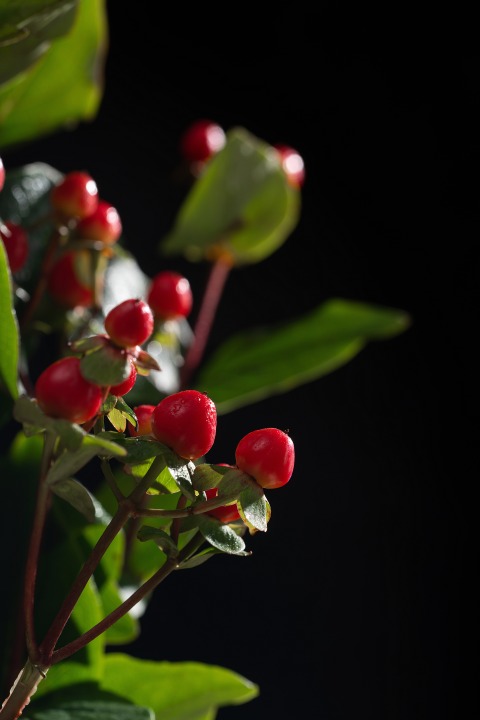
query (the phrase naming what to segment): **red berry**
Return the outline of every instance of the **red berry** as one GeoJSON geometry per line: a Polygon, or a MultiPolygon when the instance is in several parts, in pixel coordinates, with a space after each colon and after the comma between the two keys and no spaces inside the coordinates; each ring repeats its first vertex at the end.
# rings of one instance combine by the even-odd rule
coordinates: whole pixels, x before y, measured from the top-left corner
{"type": "Polygon", "coordinates": [[[235,454],[236,462],[239,469],[253,477],[260,486],[269,489],[281,487],[289,481],[293,472],[295,456],[293,441],[287,433],[275,428],[265,428],[250,432],[241,439],[237,446],[235,454]]]}
{"type": "Polygon", "coordinates": [[[196,459],[206,454],[214,443],[216,432],[217,416],[215,404],[206,394],[193,390],[184,390],[166,397],[155,407],[152,416],[152,430],[155,437],[161,442],[173,449],[179,456],[191,460],[196,459]]]}
{"type": "Polygon", "coordinates": [[[83,307],[91,307],[93,303],[93,289],[86,284],[89,273],[90,254],[86,251],[69,251],[62,254],[56,261],[49,274],[47,282],[47,289],[54,300],[66,308],[83,307]]]}
{"type": "Polygon", "coordinates": [[[278,144],[274,146],[280,157],[283,169],[286,174],[289,181],[293,186],[298,187],[303,186],[305,179],[305,168],[303,159],[299,153],[294,149],[286,145],[278,144]]]}
{"type": "Polygon", "coordinates": [[[28,257],[29,251],[29,242],[27,234],[21,226],[11,221],[7,221],[0,226],[0,237],[4,244],[9,262],[11,273],[17,272],[23,268],[28,257]]]}
{"type": "Polygon", "coordinates": [[[67,218],[73,218],[80,219],[90,215],[95,211],[98,203],[98,189],[96,183],[88,173],[80,171],[72,171],[64,176],[62,180],[51,189],[50,198],[53,208],[63,216],[67,218]]]}
{"type": "MultiPolygon", "coordinates": [[[[223,523],[230,523],[241,519],[236,503],[219,507],[209,510],[207,514],[215,517],[223,523]]],[[[218,496],[218,488],[214,488],[206,490],[207,499],[208,499],[218,496]]]]}
{"type": "Polygon", "coordinates": [[[131,371],[129,376],[125,380],[118,384],[110,387],[109,391],[111,395],[118,396],[123,396],[127,394],[133,387],[136,381],[137,377],[137,370],[135,365],[130,358],[131,371]]]}
{"type": "Polygon", "coordinates": [[[137,418],[138,424],[137,430],[130,423],[128,426],[129,434],[133,437],[135,437],[152,434],[152,414],[156,406],[154,405],[143,404],[135,407],[133,409],[137,418]]]}
{"type": "Polygon", "coordinates": [[[2,160],[0,156],[0,191],[3,189],[5,180],[5,169],[2,160]]]}
{"type": "Polygon", "coordinates": [[[193,298],[191,288],[188,279],[178,273],[171,271],[162,271],[153,277],[150,287],[147,299],[150,306],[155,316],[164,320],[179,318],[188,316],[191,310],[193,302],[193,298]]]}
{"type": "Polygon", "coordinates": [[[208,160],[213,155],[224,147],[226,140],[225,132],[222,127],[218,124],[207,119],[199,119],[190,125],[183,133],[180,140],[180,150],[185,160],[189,163],[202,163],[208,160]]]}
{"type": "Polygon", "coordinates": [[[100,241],[109,245],[115,244],[120,238],[122,231],[122,225],[120,217],[115,207],[103,200],[99,200],[96,208],[93,213],[79,220],[76,227],[76,235],[83,239],[95,241],[100,241]]]}
{"type": "Polygon", "coordinates": [[[39,376],[35,385],[35,396],[40,407],[49,417],[62,418],[78,424],[82,424],[93,418],[99,412],[102,402],[102,388],[86,380],[80,372],[80,360],[76,357],[65,357],[49,365],[39,376]]]}
{"type": "Polygon", "coordinates": [[[125,300],[110,310],[106,316],[105,321],[105,327],[106,331],[114,343],[121,347],[129,347],[140,346],[149,338],[153,331],[154,327],[154,319],[152,311],[149,305],[140,299],[135,298],[125,300]]]}

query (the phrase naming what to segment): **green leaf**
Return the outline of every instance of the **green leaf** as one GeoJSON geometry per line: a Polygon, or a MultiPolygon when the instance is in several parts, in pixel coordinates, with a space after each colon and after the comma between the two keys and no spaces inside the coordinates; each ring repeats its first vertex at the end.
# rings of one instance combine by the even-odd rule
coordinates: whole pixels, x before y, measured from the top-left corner
{"type": "Polygon", "coordinates": [[[51,485],[51,489],[53,493],[70,504],[74,508],[84,515],[88,522],[94,522],[96,514],[95,505],[89,492],[79,481],[73,478],[65,478],[51,485]]]}
{"type": "Polygon", "coordinates": [[[9,266],[4,244],[0,239],[0,336],[2,344],[0,355],[0,390],[4,386],[13,399],[17,398],[18,392],[19,335],[18,326],[14,307],[12,285],[9,266]]]}
{"type": "Polygon", "coordinates": [[[17,398],[13,407],[13,416],[16,420],[24,425],[24,429],[26,433],[31,435],[45,430],[49,430],[57,435],[61,439],[63,446],[69,450],[74,451],[79,448],[87,434],[80,426],[63,419],[53,418],[46,416],[39,406],[36,400],[25,395],[23,395],[17,398]]]}
{"type": "Polygon", "coordinates": [[[75,474],[91,460],[95,456],[120,456],[125,455],[125,450],[116,443],[102,439],[101,434],[94,436],[88,434],[84,436],[81,446],[77,449],[72,451],[67,449],[58,457],[49,470],[46,477],[46,482],[51,485],[56,483],[75,474]]]}
{"type": "Polygon", "coordinates": [[[225,146],[209,162],[204,171],[193,185],[178,214],[172,231],[161,241],[159,249],[164,255],[183,254],[190,260],[213,259],[217,256],[226,255],[236,266],[259,262],[269,256],[283,244],[298,222],[301,202],[300,191],[289,183],[276,151],[271,145],[257,138],[243,128],[234,128],[228,132],[225,146]]]}
{"type": "Polygon", "coordinates": [[[137,534],[137,538],[142,542],[151,541],[155,542],[158,547],[169,557],[176,557],[178,554],[178,549],[176,544],[168,534],[160,528],[145,525],[140,528],[137,534]]]}
{"type": "MultiPolygon", "coordinates": [[[[107,27],[105,0],[83,0],[78,5],[73,25],[67,34],[52,41],[50,46],[28,71],[14,77],[0,87],[0,148],[34,139],[61,128],[70,128],[81,121],[91,120],[95,117],[103,94],[103,69],[106,55],[107,27]]],[[[10,58],[11,62],[7,65],[5,76],[10,76],[15,67],[14,63],[24,52],[19,48],[18,57],[10,58]]],[[[75,11],[73,2],[57,2],[57,8],[75,11]]],[[[25,65],[30,65],[32,56],[25,53],[25,65]]],[[[65,33],[65,25],[59,29],[65,33]]]]}
{"type": "Polygon", "coordinates": [[[195,468],[192,480],[194,488],[198,491],[202,491],[218,487],[224,475],[230,469],[227,467],[213,465],[205,463],[200,463],[195,468]]]}
{"type": "Polygon", "coordinates": [[[129,377],[131,370],[131,365],[128,355],[124,352],[115,349],[108,345],[103,345],[98,348],[85,354],[80,360],[80,366],[82,374],[84,378],[100,386],[107,386],[119,384],[129,377]]]}
{"type": "MultiPolygon", "coordinates": [[[[198,566],[204,563],[209,559],[215,555],[223,554],[223,551],[220,550],[211,546],[206,548],[189,558],[185,561],[180,564],[179,569],[190,569],[198,566]]],[[[249,555],[251,553],[244,553],[245,555],[249,555]]]]}
{"type": "Polygon", "coordinates": [[[36,62],[48,49],[52,40],[69,32],[74,22],[77,6],[77,0],[31,0],[27,3],[15,1],[3,2],[0,8],[0,85],[4,84],[26,70],[36,62]]]}
{"type": "Polygon", "coordinates": [[[92,683],[78,683],[73,686],[47,695],[39,700],[35,698],[26,711],[24,720],[155,720],[155,716],[152,710],[146,707],[144,701],[143,706],[135,705],[116,695],[99,690],[97,686],[92,683]]]}
{"type": "Polygon", "coordinates": [[[245,544],[242,538],[229,526],[222,523],[211,517],[204,515],[199,515],[197,521],[198,527],[204,538],[214,547],[223,552],[230,554],[241,554],[245,549],[245,544]]]}
{"type": "Polygon", "coordinates": [[[252,481],[249,486],[242,490],[239,496],[239,511],[244,522],[248,525],[250,529],[267,532],[267,524],[270,517],[270,508],[268,504],[262,488],[252,481]]]}
{"type": "Polygon", "coordinates": [[[273,329],[268,328],[241,333],[231,338],[217,350],[200,371],[196,384],[214,400],[219,415],[276,394],[287,392],[300,385],[315,380],[347,363],[364,348],[368,341],[390,338],[404,331],[410,324],[410,317],[402,310],[341,299],[330,299],[304,317],[289,324],[273,329]]]}
{"type": "MultiPolygon", "coordinates": [[[[140,635],[140,626],[138,621],[134,615],[132,610],[115,622],[111,627],[107,629],[105,639],[107,645],[124,645],[134,641],[140,635]]],[[[102,602],[104,615],[106,615],[118,607],[123,601],[118,584],[111,579],[107,579],[99,588],[101,602],[102,602]]]]}
{"type": "Polygon", "coordinates": [[[248,702],[257,696],[259,692],[258,686],[235,672],[221,667],[193,662],[176,663],[141,660],[118,653],[109,653],[105,659],[105,667],[101,688],[119,695],[138,704],[148,704],[153,710],[156,717],[162,720],[196,720],[218,708],[230,705],[238,705],[248,702]]]}

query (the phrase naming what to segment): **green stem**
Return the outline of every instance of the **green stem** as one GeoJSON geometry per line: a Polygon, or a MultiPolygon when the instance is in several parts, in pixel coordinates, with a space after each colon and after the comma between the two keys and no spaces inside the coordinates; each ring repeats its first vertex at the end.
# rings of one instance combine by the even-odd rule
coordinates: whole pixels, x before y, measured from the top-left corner
{"type": "Polygon", "coordinates": [[[49,668],[33,663],[29,658],[24,667],[16,679],[10,691],[9,695],[1,706],[0,713],[1,720],[15,720],[20,717],[24,709],[29,703],[32,696],[36,691],[39,683],[45,678],[49,668]]]}

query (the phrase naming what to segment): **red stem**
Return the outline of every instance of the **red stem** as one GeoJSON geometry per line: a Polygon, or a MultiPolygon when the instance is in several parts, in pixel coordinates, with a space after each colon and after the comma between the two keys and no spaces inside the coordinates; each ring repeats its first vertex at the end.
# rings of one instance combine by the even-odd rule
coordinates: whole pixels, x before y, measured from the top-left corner
{"type": "Polygon", "coordinates": [[[194,329],[194,338],[186,354],[184,364],[180,371],[180,388],[187,387],[191,377],[201,361],[212,326],[221,296],[227,279],[232,267],[231,263],[223,257],[215,262],[212,266],[194,329]]]}

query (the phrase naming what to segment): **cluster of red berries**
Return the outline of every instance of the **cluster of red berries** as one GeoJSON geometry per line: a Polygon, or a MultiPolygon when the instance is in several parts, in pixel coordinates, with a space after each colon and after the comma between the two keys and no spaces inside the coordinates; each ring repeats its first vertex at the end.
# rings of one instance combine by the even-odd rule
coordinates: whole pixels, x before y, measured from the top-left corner
{"type": "MultiPolygon", "coordinates": [[[[180,152],[183,159],[191,169],[194,175],[198,175],[207,161],[223,148],[226,142],[226,134],[223,128],[217,123],[209,119],[201,118],[192,123],[185,129],[180,138],[180,152]]],[[[299,152],[289,145],[278,143],[273,146],[277,152],[283,169],[290,183],[295,187],[302,187],[305,181],[305,167],[303,159],[299,152]]]]}

